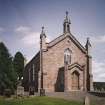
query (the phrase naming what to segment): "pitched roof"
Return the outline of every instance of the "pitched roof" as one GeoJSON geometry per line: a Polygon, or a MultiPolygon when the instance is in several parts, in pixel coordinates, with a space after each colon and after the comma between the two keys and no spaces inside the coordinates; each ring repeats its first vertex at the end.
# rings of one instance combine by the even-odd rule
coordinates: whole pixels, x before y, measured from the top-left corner
{"type": "MultiPolygon", "coordinates": [[[[59,36],[50,42],[46,44],[48,44],[48,48],[49,48],[55,45],[67,37],[69,37],[75,44],[83,53],[87,53],[86,52],[85,46],[84,48],[80,43],[71,33],[66,33],[68,34],[64,34],[59,36]]],[[[31,63],[38,55],[40,52],[39,50],[38,53],[27,63],[25,67],[31,63]]]]}
{"type": "Polygon", "coordinates": [[[39,53],[40,55],[40,51],[38,51],[34,57],[25,65],[25,69],[29,64],[30,66],[31,61],[32,63],[34,59],[35,60],[39,55],[40,57],[39,53]]]}
{"type": "Polygon", "coordinates": [[[48,48],[49,48],[55,45],[61,41],[62,40],[66,38],[67,37],[69,37],[75,44],[83,53],[87,53],[86,52],[85,46],[84,48],[80,43],[71,33],[67,33],[67,34],[60,35],[60,36],[48,43],[48,48]]]}

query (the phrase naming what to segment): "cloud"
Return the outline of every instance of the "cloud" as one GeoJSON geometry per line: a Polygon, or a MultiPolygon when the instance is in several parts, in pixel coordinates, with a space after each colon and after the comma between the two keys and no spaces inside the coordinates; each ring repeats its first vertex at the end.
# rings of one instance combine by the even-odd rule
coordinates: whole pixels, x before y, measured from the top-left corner
{"type": "MultiPolygon", "coordinates": [[[[33,55],[34,57],[35,55],[38,51],[40,47],[40,32],[36,32],[31,29],[30,27],[24,26],[20,26],[15,29],[15,34],[17,34],[17,42],[15,42],[19,44],[18,45],[16,45],[20,47],[18,49],[23,52],[27,60],[27,63],[31,58],[32,60],[33,55]]],[[[50,37],[48,38],[47,39],[46,37],[46,42],[49,42],[51,40],[49,38],[52,38],[50,37]]]]}
{"type": "MultiPolygon", "coordinates": [[[[36,32],[32,31],[30,27],[24,26],[20,26],[16,28],[15,31],[17,33],[20,35],[21,35],[21,42],[28,47],[29,46],[35,45],[33,46],[36,47],[34,46],[38,47],[40,44],[39,40],[40,42],[40,32],[36,32]]],[[[46,38],[46,42],[49,42],[51,40],[48,38],[46,38]]],[[[50,38],[51,38],[51,37],[50,36],[50,38]]]]}
{"type": "MultiPolygon", "coordinates": [[[[90,40],[90,44],[91,42],[92,46],[96,48],[98,46],[96,45],[103,44],[105,43],[105,35],[102,36],[89,36],[90,40]]],[[[84,45],[86,44],[86,39],[87,41],[86,36],[82,36],[78,35],[78,36],[80,39],[81,44],[84,45]]]]}
{"type": "Polygon", "coordinates": [[[105,35],[101,36],[91,37],[93,43],[97,44],[101,43],[105,43],[105,35]]]}
{"type": "Polygon", "coordinates": [[[96,61],[94,61],[92,62],[93,66],[92,68],[93,70],[93,77],[94,81],[105,81],[105,63],[96,61]]]}
{"type": "Polygon", "coordinates": [[[21,40],[24,44],[29,45],[35,45],[37,47],[39,45],[40,33],[38,32],[28,32],[21,40]]]}
{"type": "Polygon", "coordinates": [[[20,26],[16,28],[15,31],[15,32],[19,32],[20,33],[25,34],[30,31],[32,30],[28,27],[24,26],[20,26]]]}
{"type": "MultiPolygon", "coordinates": [[[[33,47],[37,46],[36,47],[40,46],[40,33],[38,32],[29,32],[22,38],[22,42],[27,45],[29,46],[32,45],[36,45],[33,47]]],[[[48,38],[46,38],[46,42],[50,42],[50,39],[48,38]]]]}

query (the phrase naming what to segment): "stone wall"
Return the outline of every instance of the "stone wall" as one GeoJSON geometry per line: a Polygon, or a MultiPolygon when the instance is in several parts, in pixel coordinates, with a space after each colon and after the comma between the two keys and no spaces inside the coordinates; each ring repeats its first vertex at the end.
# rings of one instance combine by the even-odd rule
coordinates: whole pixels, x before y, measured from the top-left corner
{"type": "Polygon", "coordinates": [[[38,89],[38,83],[39,85],[38,81],[40,68],[40,53],[38,52],[34,58],[27,64],[24,70],[24,71],[23,75],[24,73],[23,86],[25,87],[25,91],[28,91],[32,88],[34,88],[34,92],[35,90],[37,93],[38,89]],[[30,73],[30,80],[29,77],[29,71],[30,73]],[[34,73],[33,71],[34,68],[34,73]],[[34,74],[34,79],[33,77],[34,74]]]}
{"type": "MultiPolygon", "coordinates": [[[[86,65],[86,58],[85,53],[80,50],[72,41],[70,38],[71,37],[66,37],[58,43],[53,46],[47,49],[49,50],[45,52],[43,52],[43,67],[44,73],[47,75],[44,75],[44,88],[45,88],[47,92],[51,92],[55,91],[55,86],[57,81],[57,77],[60,69],[64,67],[64,53],[65,49],[69,48],[72,52],[71,57],[71,64],[75,63],[76,62],[80,65],[82,65],[80,66],[86,65]]],[[[81,85],[83,85],[83,78],[82,80],[83,75],[80,76],[82,76],[80,82],[81,85]]]]}

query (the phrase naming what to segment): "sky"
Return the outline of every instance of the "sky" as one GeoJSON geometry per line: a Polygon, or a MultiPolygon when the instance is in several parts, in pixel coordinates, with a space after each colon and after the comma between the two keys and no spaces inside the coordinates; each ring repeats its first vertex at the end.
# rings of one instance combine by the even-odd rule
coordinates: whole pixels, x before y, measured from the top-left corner
{"type": "Polygon", "coordinates": [[[92,64],[93,80],[96,81],[104,81],[105,83],[105,0],[0,0],[0,41],[4,42],[12,56],[18,51],[22,52],[25,57],[27,58],[27,62],[38,52],[39,48],[39,38],[41,31],[41,27],[44,25],[47,38],[47,41],[50,41],[63,33],[63,23],[65,16],[65,11],[68,11],[71,22],[70,28],[71,32],[80,42],[84,47],[85,45],[87,36],[88,38],[89,36],[92,45],[92,49],[91,53],[92,57],[92,64]]]}

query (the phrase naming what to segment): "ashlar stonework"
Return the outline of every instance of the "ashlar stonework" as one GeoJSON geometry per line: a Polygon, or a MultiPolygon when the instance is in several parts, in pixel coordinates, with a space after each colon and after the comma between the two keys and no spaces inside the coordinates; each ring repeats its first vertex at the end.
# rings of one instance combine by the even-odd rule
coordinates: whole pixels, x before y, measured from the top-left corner
{"type": "Polygon", "coordinates": [[[71,22],[70,21],[68,18],[68,12],[66,12],[66,16],[64,20],[63,27],[63,34],[55,39],[48,43],[46,41],[46,35],[44,31],[44,27],[42,27],[42,31],[40,35],[40,50],[35,56],[26,66],[24,70],[24,79],[23,81],[25,90],[28,91],[30,91],[39,92],[42,87],[45,91],[46,92],[55,92],[74,91],[91,91],[93,88],[93,83],[92,78],[93,80],[92,71],[92,58],[90,54],[91,50],[91,45],[88,37],[87,40],[86,45],[85,47],[81,45],[77,39],[71,34],[70,27],[71,22]]]}

